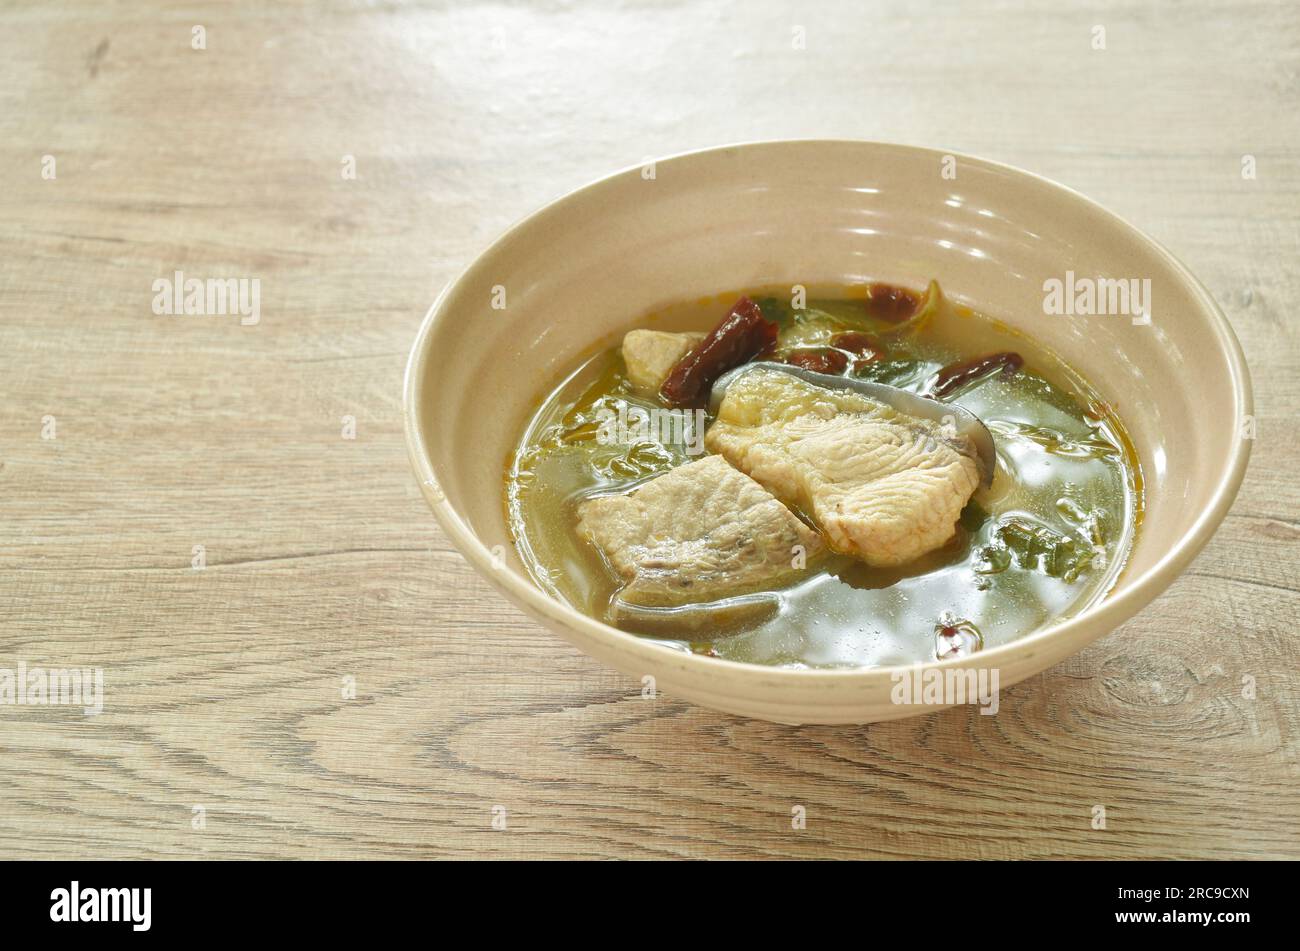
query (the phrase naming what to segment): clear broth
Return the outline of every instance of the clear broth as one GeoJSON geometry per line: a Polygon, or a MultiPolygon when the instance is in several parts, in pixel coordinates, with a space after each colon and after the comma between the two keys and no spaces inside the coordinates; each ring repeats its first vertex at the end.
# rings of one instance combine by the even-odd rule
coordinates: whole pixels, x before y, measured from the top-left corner
{"type": "MultiPolygon", "coordinates": [[[[663,408],[657,399],[632,392],[617,345],[584,362],[543,398],[507,467],[504,490],[507,520],[520,556],[535,581],[554,596],[593,617],[679,649],[756,664],[816,668],[849,668],[916,663],[951,655],[957,626],[963,652],[1007,643],[1080,611],[1106,594],[1122,569],[1141,519],[1142,485],[1139,463],[1120,420],[1075,371],[1029,339],[984,316],[953,305],[919,331],[903,333],[867,315],[864,287],[833,289],[794,311],[785,287],[748,292],[781,327],[781,349],[822,345],[835,332],[856,330],[885,335],[890,342],[885,356],[856,374],[920,392],[942,366],[995,350],[1015,350],[1025,358],[1024,370],[979,381],[951,398],[983,419],[997,442],[999,461],[993,487],[976,492],[948,545],[901,570],[877,569],[847,558],[832,559],[801,583],[758,599],[739,599],[640,615],[612,611],[620,583],[593,545],[578,536],[576,506],[589,496],[627,490],[693,458],[684,442],[649,440],[631,445],[602,445],[594,438],[598,408],[663,408]]],[[[709,330],[739,295],[726,294],[669,307],[636,324],[662,330],[709,330]]]]}

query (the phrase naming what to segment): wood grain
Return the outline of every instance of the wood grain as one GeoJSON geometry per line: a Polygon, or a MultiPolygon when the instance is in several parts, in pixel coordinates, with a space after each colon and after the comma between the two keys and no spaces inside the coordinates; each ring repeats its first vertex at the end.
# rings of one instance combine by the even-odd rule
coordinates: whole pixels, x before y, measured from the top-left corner
{"type": "Polygon", "coordinates": [[[0,706],[0,854],[17,857],[1300,857],[1296,616],[1300,613],[1300,382],[1295,310],[1300,294],[1300,10],[1294,3],[1099,3],[1079,11],[1014,3],[905,5],[642,3],[219,5],[80,2],[6,4],[0,30],[0,664],[102,665],[108,683],[100,717],[69,708],[0,706]],[[1021,165],[1081,189],[1165,242],[1209,285],[1238,330],[1254,374],[1259,429],[1248,479],[1226,523],[1193,568],[1145,613],[1072,660],[1006,692],[997,717],[964,709],[865,728],[790,728],[720,716],[639,688],[548,635],[491,592],[437,531],[406,468],[398,392],[407,346],[436,291],[512,220],[589,179],[651,156],[742,139],[855,136],[947,147],[1021,165]],[[263,318],[154,316],[152,281],[175,272],[260,279],[263,318]],[[807,808],[807,828],[791,829],[792,806],[807,808]],[[1106,26],[1106,50],[1091,49],[1093,26],[1106,26]],[[191,49],[193,25],[205,26],[206,50],[191,49]],[[1241,178],[1245,154],[1256,157],[1257,178],[1241,178]],[[342,439],[343,416],[356,417],[356,439],[342,439]],[[492,829],[494,805],[506,807],[507,828],[492,829]],[[1106,807],[1106,829],[1092,829],[1093,806],[1106,807]]]}

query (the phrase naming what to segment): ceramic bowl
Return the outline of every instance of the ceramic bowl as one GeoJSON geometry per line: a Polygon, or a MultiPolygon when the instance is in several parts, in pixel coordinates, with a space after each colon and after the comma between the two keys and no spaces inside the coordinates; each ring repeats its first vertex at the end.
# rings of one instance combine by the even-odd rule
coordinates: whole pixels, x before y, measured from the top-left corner
{"type": "Polygon", "coordinates": [[[619,341],[642,315],[674,302],[741,288],[780,283],[850,283],[877,279],[921,288],[934,276],[952,298],[1028,333],[1081,371],[1126,422],[1139,454],[1145,479],[1146,511],[1127,568],[1109,595],[1082,613],[1006,645],[933,666],[998,669],[1002,688],[1054,665],[1133,617],[1170,584],[1206,543],[1228,510],[1244,474],[1251,442],[1242,436],[1252,409],[1248,372],[1238,342],[1209,292],[1169,252],[1125,221],[1063,186],[1011,167],[959,154],[856,141],[789,141],[748,144],[685,154],[621,172],[568,194],[512,227],[443,291],[424,320],[411,352],[404,384],[405,429],[411,462],[434,515],[457,549],[511,601],[579,649],[635,678],[653,675],[658,690],[717,710],[786,723],[859,723],[904,717],[938,708],[893,702],[899,669],[819,670],[771,668],[688,654],[619,631],[554,600],[533,584],[513,551],[502,502],[504,466],[538,400],[584,357],[619,341]],[[1045,288],[1072,275],[1150,280],[1148,314],[1058,316],[1047,313],[1045,288]]]}

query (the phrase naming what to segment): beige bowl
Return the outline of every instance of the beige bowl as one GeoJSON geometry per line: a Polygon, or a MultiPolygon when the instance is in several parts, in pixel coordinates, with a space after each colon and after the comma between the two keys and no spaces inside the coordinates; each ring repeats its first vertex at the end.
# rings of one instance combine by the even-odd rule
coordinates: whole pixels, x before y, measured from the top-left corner
{"type": "Polygon", "coordinates": [[[619,173],[561,198],[512,228],[445,289],[431,308],[414,343],[404,382],[405,428],[412,465],[438,521],[460,551],[515,604],[580,649],[638,679],[651,674],[659,690],[723,711],[787,723],[858,723],[897,718],[940,708],[892,703],[898,669],[812,670],[769,668],[686,654],[619,631],[554,600],[531,583],[516,555],[505,523],[502,498],[504,466],[540,396],[595,348],[611,345],[647,311],[681,300],[757,285],[885,280],[920,287],[935,276],[952,298],[1024,330],[1078,368],[1125,419],[1140,455],[1146,482],[1146,514],[1127,569],[1110,595],[1080,615],[1012,643],[934,667],[996,668],[1003,688],[1043,670],[1118,627],[1163,591],[1209,539],[1236,496],[1251,445],[1242,433],[1252,409],[1248,372],[1238,342],[1210,294],[1173,256],[1135,228],[1073,191],[1020,170],[979,159],[916,148],[848,141],[795,141],[750,144],[687,154],[619,173]],[[1044,283],[1067,273],[1150,280],[1150,323],[1131,316],[1047,316],[1044,283]]]}

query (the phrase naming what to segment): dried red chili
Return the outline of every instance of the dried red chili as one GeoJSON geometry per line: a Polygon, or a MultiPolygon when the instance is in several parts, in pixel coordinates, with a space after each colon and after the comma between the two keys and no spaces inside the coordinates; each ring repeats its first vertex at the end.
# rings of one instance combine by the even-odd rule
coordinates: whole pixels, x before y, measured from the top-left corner
{"type": "Polygon", "coordinates": [[[672,406],[701,405],[706,399],[713,382],[725,372],[771,350],[777,341],[778,326],[764,317],[759,306],[743,295],[717,326],[673,367],[660,390],[660,395],[672,406]]]}
{"type": "Polygon", "coordinates": [[[830,341],[830,346],[853,354],[859,358],[859,362],[869,362],[880,357],[885,349],[876,336],[858,331],[849,331],[834,335],[830,341]]]}
{"type": "Polygon", "coordinates": [[[923,295],[909,289],[882,283],[876,283],[869,285],[866,302],[866,310],[870,316],[892,323],[901,323],[911,318],[920,310],[923,295]]]}
{"type": "Polygon", "coordinates": [[[930,395],[936,398],[944,398],[969,383],[997,372],[1010,375],[1018,371],[1023,365],[1023,358],[1017,353],[1008,351],[995,353],[948,365],[940,370],[930,395]]]}
{"type": "Polygon", "coordinates": [[[848,365],[849,357],[838,349],[822,348],[809,348],[791,351],[784,359],[785,363],[815,372],[829,374],[842,374],[848,365]]]}

